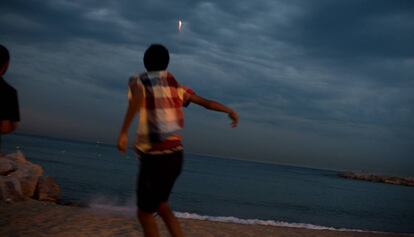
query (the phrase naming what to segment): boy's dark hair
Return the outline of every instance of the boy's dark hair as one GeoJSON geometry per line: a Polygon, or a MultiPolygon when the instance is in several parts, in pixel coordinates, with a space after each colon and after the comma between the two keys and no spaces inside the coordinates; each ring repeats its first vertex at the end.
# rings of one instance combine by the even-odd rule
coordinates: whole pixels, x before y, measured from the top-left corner
{"type": "Polygon", "coordinates": [[[145,68],[149,71],[158,71],[167,69],[169,62],[169,53],[167,48],[160,44],[152,44],[146,51],[143,59],[145,68]]]}
{"type": "Polygon", "coordinates": [[[7,48],[0,44],[0,66],[2,66],[9,62],[10,58],[9,52],[7,48]]]}

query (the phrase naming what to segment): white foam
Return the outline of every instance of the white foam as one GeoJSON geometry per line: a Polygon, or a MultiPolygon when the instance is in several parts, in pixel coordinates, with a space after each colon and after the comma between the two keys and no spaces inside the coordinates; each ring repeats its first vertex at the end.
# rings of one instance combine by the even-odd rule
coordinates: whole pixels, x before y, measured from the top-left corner
{"type": "Polygon", "coordinates": [[[93,199],[92,199],[88,205],[92,210],[97,211],[115,213],[131,216],[134,216],[136,212],[135,202],[135,198],[128,199],[126,203],[122,202],[118,199],[114,198],[110,198],[106,196],[100,196],[93,199]]]}
{"type": "Polygon", "coordinates": [[[123,206],[116,206],[101,204],[89,204],[89,206],[92,210],[101,211],[105,211],[113,213],[118,213],[128,215],[135,215],[135,207],[123,206]]]}
{"type": "MultiPolygon", "coordinates": [[[[311,224],[303,223],[292,223],[281,221],[268,220],[252,219],[241,219],[236,217],[228,216],[225,217],[221,216],[209,216],[190,213],[184,212],[175,212],[175,215],[180,218],[186,219],[203,220],[217,222],[223,222],[240,224],[251,225],[260,225],[282,227],[286,227],[319,230],[346,231],[355,232],[375,233],[384,234],[390,234],[390,232],[376,231],[356,229],[342,228],[329,227],[311,224]]],[[[401,235],[410,236],[414,236],[413,234],[398,233],[401,235]]]]}
{"type": "Polygon", "coordinates": [[[221,216],[215,217],[211,216],[207,216],[190,213],[184,212],[175,212],[176,216],[180,218],[186,219],[207,220],[207,221],[224,222],[241,224],[254,225],[262,225],[271,226],[286,227],[301,228],[321,230],[349,231],[360,231],[365,232],[364,230],[350,229],[340,229],[332,227],[328,227],[310,224],[302,223],[291,223],[280,221],[269,220],[251,219],[241,219],[236,217],[228,216],[225,217],[221,216]]]}
{"type": "MultiPolygon", "coordinates": [[[[288,222],[271,220],[249,219],[243,219],[235,217],[229,216],[213,216],[201,215],[193,213],[183,212],[175,212],[175,215],[180,218],[184,219],[203,220],[215,222],[220,222],[241,224],[248,225],[260,225],[280,227],[300,228],[318,230],[346,231],[359,232],[378,233],[385,234],[389,234],[389,232],[373,231],[357,229],[339,228],[323,226],[305,223],[292,223],[288,222]]],[[[99,211],[106,211],[131,216],[135,215],[136,207],[132,205],[125,206],[121,206],[111,205],[99,203],[92,203],[89,205],[91,209],[99,211]]],[[[410,234],[402,234],[409,236],[414,236],[410,234]]]]}

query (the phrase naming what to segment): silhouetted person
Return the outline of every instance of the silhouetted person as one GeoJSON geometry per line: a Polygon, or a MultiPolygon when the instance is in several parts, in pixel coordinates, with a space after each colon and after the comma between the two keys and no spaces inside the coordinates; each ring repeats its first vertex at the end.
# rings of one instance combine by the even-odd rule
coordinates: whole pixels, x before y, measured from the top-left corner
{"type": "Polygon", "coordinates": [[[168,204],[169,197],[174,184],[182,169],[183,155],[183,149],[180,132],[184,124],[184,116],[182,108],[191,102],[202,106],[208,109],[227,113],[232,122],[234,128],[238,122],[238,116],[235,111],[217,102],[205,99],[197,95],[189,89],[181,86],[170,72],[166,71],[169,61],[169,52],[164,46],[155,44],[150,46],[144,54],[144,64],[147,71],[139,75],[135,75],[130,78],[129,85],[128,107],[118,141],[118,149],[125,154],[128,144],[128,130],[134,117],[139,113],[139,121],[135,149],[140,157],[140,170],[137,185],[137,216],[143,228],[146,237],[160,236],[153,213],[158,213],[165,223],[172,236],[177,237],[183,236],[179,223],[168,204]]]}
{"type": "Polygon", "coordinates": [[[0,44],[0,106],[0,154],[1,152],[1,134],[8,134],[14,131],[18,126],[20,119],[17,92],[14,88],[4,81],[3,77],[7,70],[9,65],[10,57],[9,53],[6,47],[0,44]]]}

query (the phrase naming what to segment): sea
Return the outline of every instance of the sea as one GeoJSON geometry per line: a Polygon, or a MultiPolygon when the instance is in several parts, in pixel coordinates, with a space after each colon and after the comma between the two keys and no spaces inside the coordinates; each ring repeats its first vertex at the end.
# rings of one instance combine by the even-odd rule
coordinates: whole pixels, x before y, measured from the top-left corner
{"type": "MultiPolygon", "coordinates": [[[[176,183],[169,201],[179,217],[185,218],[227,222],[308,228],[313,229],[350,230],[376,232],[414,233],[414,188],[412,187],[345,179],[338,177],[339,171],[299,167],[217,157],[199,154],[186,153],[183,171],[176,183]]],[[[11,153],[21,150],[29,161],[42,165],[46,175],[54,177],[62,190],[62,203],[69,203],[83,205],[105,211],[115,211],[130,215],[135,214],[135,198],[136,176],[140,161],[131,150],[124,156],[120,155],[115,146],[97,142],[93,143],[20,134],[2,136],[2,153],[11,153]]]]}

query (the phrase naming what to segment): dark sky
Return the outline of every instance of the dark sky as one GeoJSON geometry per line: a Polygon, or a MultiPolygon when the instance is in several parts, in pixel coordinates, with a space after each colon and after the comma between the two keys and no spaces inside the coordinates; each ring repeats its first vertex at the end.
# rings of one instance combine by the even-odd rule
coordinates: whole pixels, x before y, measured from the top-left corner
{"type": "Polygon", "coordinates": [[[362,170],[414,175],[414,1],[388,0],[352,0],[322,1],[276,0],[176,1],[156,0],[140,1],[78,0],[3,0],[0,4],[0,42],[10,48],[12,59],[10,68],[5,78],[19,90],[22,118],[20,132],[85,140],[115,143],[125,109],[128,76],[143,71],[142,57],[145,49],[152,43],[162,43],[169,48],[171,55],[170,70],[180,83],[193,88],[199,95],[222,102],[239,111],[241,121],[238,129],[231,129],[226,115],[207,111],[193,105],[186,109],[185,145],[188,152],[324,168],[362,170]],[[183,19],[183,31],[177,32],[178,19],[183,19]]]}

